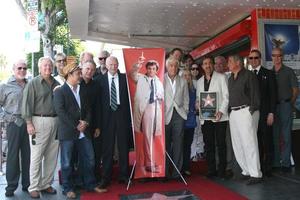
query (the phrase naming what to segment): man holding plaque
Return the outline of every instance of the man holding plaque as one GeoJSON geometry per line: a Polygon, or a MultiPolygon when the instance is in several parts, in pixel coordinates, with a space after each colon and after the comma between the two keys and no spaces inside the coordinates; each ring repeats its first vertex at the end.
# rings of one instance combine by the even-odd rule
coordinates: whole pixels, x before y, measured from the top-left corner
{"type": "Polygon", "coordinates": [[[214,71],[214,65],[212,57],[205,57],[202,64],[202,68],[204,71],[204,76],[201,77],[197,83],[197,106],[200,112],[200,119],[202,126],[202,130],[204,139],[206,155],[206,159],[208,164],[208,170],[207,177],[211,178],[218,175],[222,178],[225,178],[226,160],[226,144],[225,140],[226,136],[226,129],[228,118],[227,112],[228,110],[228,94],[227,79],[225,75],[214,71]],[[218,174],[217,172],[215,154],[216,145],[217,145],[219,159],[218,174]],[[214,144],[216,140],[217,144],[214,144]]]}
{"type": "Polygon", "coordinates": [[[228,57],[228,63],[229,69],[232,73],[228,81],[229,95],[229,121],[232,139],[233,150],[237,161],[242,170],[242,179],[248,180],[247,185],[255,184],[262,181],[262,175],[260,167],[259,153],[258,149],[257,132],[259,115],[260,101],[259,86],[258,81],[254,74],[244,68],[244,59],[238,55],[233,55],[228,57]]]}

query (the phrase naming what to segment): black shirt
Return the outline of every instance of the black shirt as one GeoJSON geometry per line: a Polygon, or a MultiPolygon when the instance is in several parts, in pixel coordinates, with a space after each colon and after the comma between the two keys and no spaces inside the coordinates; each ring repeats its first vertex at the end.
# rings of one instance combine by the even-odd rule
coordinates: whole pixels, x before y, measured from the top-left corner
{"type": "Polygon", "coordinates": [[[229,110],[231,107],[235,107],[243,105],[247,105],[250,107],[250,111],[253,112],[257,110],[259,110],[260,102],[259,87],[257,78],[253,73],[249,71],[244,68],[242,68],[238,73],[236,79],[234,79],[234,74],[232,73],[230,77],[228,82],[229,96],[229,110]]]}

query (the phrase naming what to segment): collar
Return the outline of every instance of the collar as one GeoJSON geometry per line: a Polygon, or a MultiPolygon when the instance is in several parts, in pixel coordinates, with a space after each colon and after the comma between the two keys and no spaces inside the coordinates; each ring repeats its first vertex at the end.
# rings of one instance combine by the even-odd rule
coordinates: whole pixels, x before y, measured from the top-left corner
{"type": "MultiPolygon", "coordinates": [[[[37,77],[41,83],[43,83],[41,82],[46,80],[40,75],[38,76],[37,77]]],[[[50,76],[49,78],[53,83],[54,81],[54,80],[53,76],[50,76]]]]}
{"type": "Polygon", "coordinates": [[[118,73],[114,74],[116,75],[111,75],[111,73],[109,72],[107,72],[108,76],[109,79],[113,78],[117,79],[115,78],[118,78],[118,73]]]}
{"type": "Polygon", "coordinates": [[[80,88],[80,86],[78,83],[76,87],[73,86],[66,81],[66,83],[70,88],[73,92],[75,88],[76,90],[76,92],[78,92],[80,88]]]}
{"type": "Polygon", "coordinates": [[[252,70],[257,70],[257,72],[258,74],[262,66],[260,64],[258,67],[254,68],[250,65],[249,68],[249,70],[254,71],[252,70]]]}
{"type": "MultiPolygon", "coordinates": [[[[12,75],[7,81],[7,83],[13,82],[17,82],[17,81],[14,75],[12,75]]],[[[24,77],[24,82],[27,83],[27,79],[25,78],[24,77]]]]}

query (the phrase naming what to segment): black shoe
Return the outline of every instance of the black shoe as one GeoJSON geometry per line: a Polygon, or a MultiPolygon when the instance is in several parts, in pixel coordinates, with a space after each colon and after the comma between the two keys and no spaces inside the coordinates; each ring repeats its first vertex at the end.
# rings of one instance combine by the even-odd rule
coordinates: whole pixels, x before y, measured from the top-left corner
{"type": "Polygon", "coordinates": [[[206,175],[207,178],[212,178],[217,177],[217,173],[215,172],[208,172],[206,175]]]}
{"type": "Polygon", "coordinates": [[[129,180],[130,179],[124,178],[120,178],[118,181],[119,184],[128,184],[129,180]]]}
{"type": "Polygon", "coordinates": [[[251,178],[249,175],[245,175],[241,174],[240,179],[241,180],[247,180],[251,178]]]}
{"type": "Polygon", "coordinates": [[[267,171],[264,173],[262,174],[267,177],[272,177],[272,171],[270,170],[268,171],[267,171]]]}
{"type": "Polygon", "coordinates": [[[289,167],[281,167],[281,171],[284,173],[286,173],[291,172],[291,168],[289,167]]]}
{"type": "Polygon", "coordinates": [[[250,177],[250,178],[247,182],[246,184],[249,185],[257,184],[262,182],[262,178],[250,177]]]}
{"type": "Polygon", "coordinates": [[[14,196],[14,192],[12,191],[6,191],[5,194],[6,197],[10,197],[14,196]]]}
{"type": "Polygon", "coordinates": [[[28,192],[28,187],[22,187],[22,191],[24,192],[28,192]]]}
{"type": "Polygon", "coordinates": [[[102,180],[99,185],[99,188],[102,189],[106,189],[108,187],[109,183],[108,181],[104,180],[102,180]]]}

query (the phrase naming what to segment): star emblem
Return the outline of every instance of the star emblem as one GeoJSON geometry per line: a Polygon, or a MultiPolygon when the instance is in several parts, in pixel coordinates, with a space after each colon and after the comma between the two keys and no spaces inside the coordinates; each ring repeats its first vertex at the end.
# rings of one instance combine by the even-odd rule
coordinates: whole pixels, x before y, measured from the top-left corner
{"type": "Polygon", "coordinates": [[[190,195],[185,195],[171,196],[167,196],[162,194],[156,193],[154,193],[150,198],[146,198],[138,199],[139,200],[180,200],[180,199],[192,196],[194,195],[188,194],[190,195]]]}
{"type": "Polygon", "coordinates": [[[202,101],[204,101],[204,107],[207,107],[208,105],[212,107],[214,107],[214,104],[215,98],[211,98],[209,94],[207,94],[206,98],[202,98],[202,101]]]}

